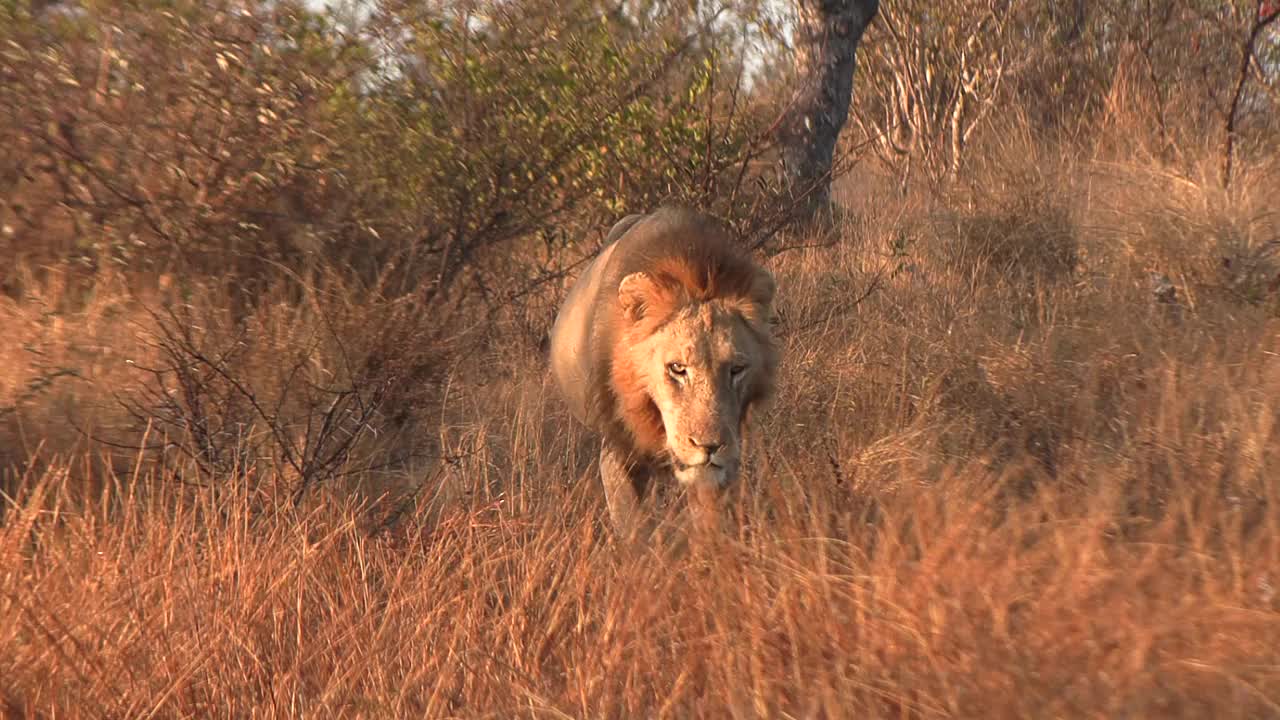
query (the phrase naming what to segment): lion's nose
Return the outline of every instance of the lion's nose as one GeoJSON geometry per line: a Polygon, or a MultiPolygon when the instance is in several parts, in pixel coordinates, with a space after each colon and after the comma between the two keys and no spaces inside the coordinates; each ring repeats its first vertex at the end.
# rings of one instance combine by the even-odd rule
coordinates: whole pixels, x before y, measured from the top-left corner
{"type": "Polygon", "coordinates": [[[689,440],[692,445],[705,451],[710,456],[715,454],[718,450],[724,446],[724,442],[720,440],[702,439],[690,436],[689,440]]]}

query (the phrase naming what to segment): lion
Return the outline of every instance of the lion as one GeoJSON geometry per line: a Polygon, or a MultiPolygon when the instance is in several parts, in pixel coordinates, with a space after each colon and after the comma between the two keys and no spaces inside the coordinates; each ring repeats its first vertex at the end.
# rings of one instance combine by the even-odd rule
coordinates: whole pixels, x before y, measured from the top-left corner
{"type": "Polygon", "coordinates": [[[723,491],[737,482],[750,412],[771,396],[781,352],[773,332],[775,280],[768,271],[754,263],[733,240],[725,225],[692,209],[668,206],[648,215],[630,215],[612,227],[603,250],[574,282],[555,320],[550,339],[550,362],[554,379],[575,418],[602,437],[599,467],[611,521],[619,535],[635,537],[639,502],[653,483],[673,477],[689,496],[690,507],[701,526],[714,525],[715,507],[723,491]]]}

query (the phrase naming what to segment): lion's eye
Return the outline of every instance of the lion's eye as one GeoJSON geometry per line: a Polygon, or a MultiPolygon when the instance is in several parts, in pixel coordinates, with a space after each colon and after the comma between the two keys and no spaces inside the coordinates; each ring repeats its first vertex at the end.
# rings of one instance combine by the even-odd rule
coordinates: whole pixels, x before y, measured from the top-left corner
{"type": "Polygon", "coordinates": [[[670,374],[675,377],[685,377],[687,373],[687,367],[681,363],[675,362],[667,363],[667,369],[670,374]]]}

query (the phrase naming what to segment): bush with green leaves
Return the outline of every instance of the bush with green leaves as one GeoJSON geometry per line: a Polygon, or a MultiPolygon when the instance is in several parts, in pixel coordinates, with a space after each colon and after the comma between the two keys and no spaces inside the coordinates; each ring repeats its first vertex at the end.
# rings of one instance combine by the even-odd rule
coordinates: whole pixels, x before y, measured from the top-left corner
{"type": "Polygon", "coordinates": [[[530,273],[509,268],[511,245],[539,239],[557,246],[577,241],[628,213],[646,210],[668,198],[714,206],[760,143],[759,119],[741,112],[739,100],[720,87],[733,60],[720,50],[712,28],[689,26],[686,8],[668,11],[640,27],[625,18],[601,13],[593,3],[528,0],[518,3],[487,3],[464,12],[452,7],[430,8],[418,3],[386,6],[367,26],[382,52],[363,92],[341,97],[343,165],[349,182],[364,195],[363,247],[379,250],[366,256],[378,267],[415,265],[412,282],[434,293],[448,288],[464,276],[492,287],[530,273]]]}
{"type": "Polygon", "coordinates": [[[260,266],[260,259],[283,260],[299,244],[312,220],[294,223],[318,206],[331,170],[322,164],[328,152],[331,96],[368,54],[360,47],[334,41],[323,18],[286,3],[218,3],[130,0],[118,3],[87,3],[76,7],[19,5],[5,11],[0,36],[0,141],[7,150],[0,162],[0,211],[10,245],[6,259],[79,257],[95,267],[105,263],[185,272],[214,267],[221,273],[260,266]]]}
{"type": "Polygon", "coordinates": [[[421,2],[381,4],[373,13],[350,23],[297,3],[127,0],[65,9],[12,4],[4,11],[0,141],[11,150],[0,164],[0,210],[12,256],[80,257],[92,268],[105,263],[184,274],[213,273],[251,290],[260,277],[340,267],[396,293],[423,291],[429,295],[501,285],[530,269],[511,266],[512,248],[549,238],[559,244],[668,198],[712,206],[743,185],[743,163],[763,153],[761,120],[744,108],[734,47],[691,6],[649,8],[641,17],[604,11],[590,2],[488,2],[462,8],[421,2]]]}

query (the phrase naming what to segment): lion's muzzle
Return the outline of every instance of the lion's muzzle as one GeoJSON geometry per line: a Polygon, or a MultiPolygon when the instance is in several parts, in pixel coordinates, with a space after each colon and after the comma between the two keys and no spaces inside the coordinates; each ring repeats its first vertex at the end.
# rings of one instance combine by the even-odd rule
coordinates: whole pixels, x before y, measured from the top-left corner
{"type": "Polygon", "coordinates": [[[673,460],[672,465],[675,477],[680,484],[687,487],[691,486],[706,487],[724,489],[735,483],[738,477],[738,463],[736,458],[708,458],[704,462],[697,464],[688,464],[679,460],[673,460]]]}

